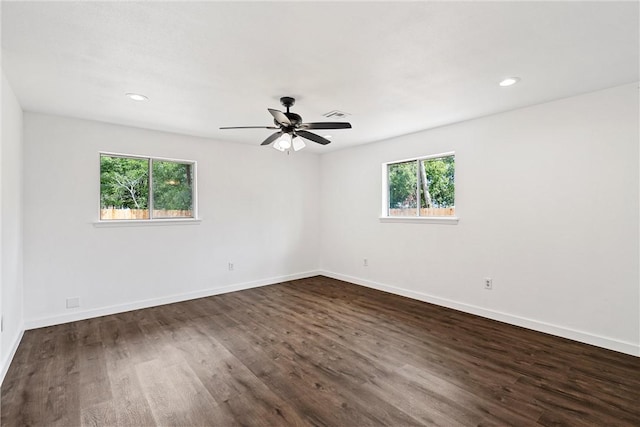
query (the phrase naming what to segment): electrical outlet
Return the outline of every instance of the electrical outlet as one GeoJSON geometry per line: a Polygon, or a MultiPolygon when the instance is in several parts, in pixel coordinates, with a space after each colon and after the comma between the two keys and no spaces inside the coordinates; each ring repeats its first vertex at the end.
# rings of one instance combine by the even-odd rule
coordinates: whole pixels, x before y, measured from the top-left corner
{"type": "Polygon", "coordinates": [[[228,264],[228,270],[230,271],[234,271],[234,263],[230,262],[228,264]]]}
{"type": "Polygon", "coordinates": [[[72,308],[76,308],[80,306],[80,302],[79,297],[74,297],[70,298],[67,298],[66,301],[66,308],[68,309],[72,308]]]}
{"type": "Polygon", "coordinates": [[[488,290],[492,290],[492,279],[488,277],[487,277],[485,278],[484,279],[484,289],[488,290]]]}
{"type": "Polygon", "coordinates": [[[363,265],[364,267],[368,267],[368,260],[369,259],[365,258],[363,260],[363,265]]]}

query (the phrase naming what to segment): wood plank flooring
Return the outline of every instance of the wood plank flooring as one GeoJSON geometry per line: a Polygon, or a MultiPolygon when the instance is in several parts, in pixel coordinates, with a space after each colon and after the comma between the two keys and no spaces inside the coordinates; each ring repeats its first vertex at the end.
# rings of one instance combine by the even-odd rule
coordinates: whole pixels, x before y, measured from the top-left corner
{"type": "Polygon", "coordinates": [[[323,277],[318,277],[34,330],[26,332],[1,389],[1,426],[469,426],[640,426],[640,359],[323,277]]]}

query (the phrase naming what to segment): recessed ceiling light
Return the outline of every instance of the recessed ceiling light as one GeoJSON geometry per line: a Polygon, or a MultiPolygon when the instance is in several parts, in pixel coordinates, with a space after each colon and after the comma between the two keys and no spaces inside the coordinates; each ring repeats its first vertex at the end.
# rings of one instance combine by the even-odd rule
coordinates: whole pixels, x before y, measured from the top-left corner
{"type": "Polygon", "coordinates": [[[131,99],[135,101],[147,101],[148,99],[149,98],[143,95],[134,93],[126,93],[126,96],[131,99]]]}
{"type": "Polygon", "coordinates": [[[510,77],[503,79],[499,84],[500,86],[505,87],[511,86],[519,82],[521,78],[517,77],[510,77]]]}
{"type": "Polygon", "coordinates": [[[324,135],[323,137],[326,139],[330,139],[333,137],[330,135],[324,135]]]}

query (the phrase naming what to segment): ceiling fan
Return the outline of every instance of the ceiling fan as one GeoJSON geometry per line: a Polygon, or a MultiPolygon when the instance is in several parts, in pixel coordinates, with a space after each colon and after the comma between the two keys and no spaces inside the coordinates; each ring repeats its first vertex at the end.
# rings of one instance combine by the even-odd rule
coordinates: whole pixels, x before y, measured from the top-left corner
{"type": "Polygon", "coordinates": [[[307,131],[311,129],[320,129],[324,130],[337,129],[347,129],[352,127],[350,123],[346,122],[325,122],[303,123],[301,116],[295,113],[290,112],[290,108],[295,104],[295,99],[291,97],[281,97],[280,102],[286,108],[286,112],[282,112],[274,109],[268,109],[269,113],[273,116],[275,126],[253,126],[231,127],[222,127],[219,129],[243,129],[254,128],[278,130],[263,141],[260,145],[269,145],[275,141],[274,147],[280,151],[287,151],[292,147],[296,152],[306,146],[302,138],[324,145],[328,144],[332,142],[320,135],[307,131]]]}

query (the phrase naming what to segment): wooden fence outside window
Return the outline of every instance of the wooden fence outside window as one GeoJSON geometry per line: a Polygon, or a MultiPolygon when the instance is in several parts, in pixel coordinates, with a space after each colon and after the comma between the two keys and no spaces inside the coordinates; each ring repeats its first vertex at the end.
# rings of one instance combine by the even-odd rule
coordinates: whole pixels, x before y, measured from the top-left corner
{"type": "MultiPolygon", "coordinates": [[[[149,219],[149,209],[127,209],[107,208],[105,209],[101,209],[100,216],[100,220],[126,220],[149,219]]],[[[153,218],[192,218],[193,214],[191,210],[170,210],[154,209],[153,214],[153,218]]]]}

